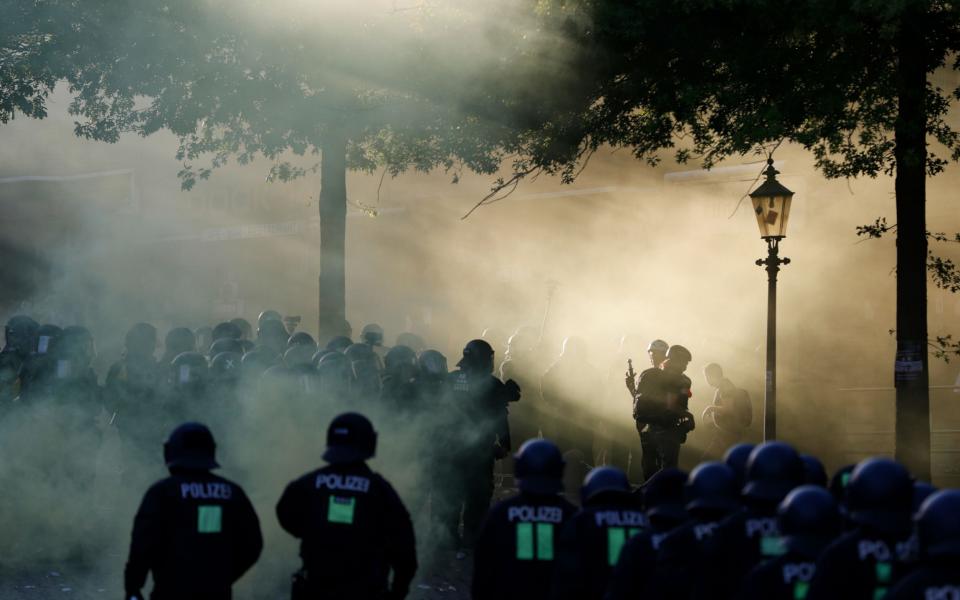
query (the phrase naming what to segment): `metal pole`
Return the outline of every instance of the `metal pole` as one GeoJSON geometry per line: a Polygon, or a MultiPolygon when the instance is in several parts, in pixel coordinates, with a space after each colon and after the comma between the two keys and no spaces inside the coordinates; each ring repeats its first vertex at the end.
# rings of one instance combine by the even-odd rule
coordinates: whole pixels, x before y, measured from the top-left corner
{"type": "Polygon", "coordinates": [[[765,266],[768,276],[767,340],[766,357],[764,415],[764,422],[763,437],[765,441],[776,440],[776,340],[776,308],[777,276],[781,265],[790,264],[790,258],[780,259],[778,255],[779,245],[779,238],[767,238],[768,254],[766,259],[760,259],[756,261],[757,266],[765,266]]]}

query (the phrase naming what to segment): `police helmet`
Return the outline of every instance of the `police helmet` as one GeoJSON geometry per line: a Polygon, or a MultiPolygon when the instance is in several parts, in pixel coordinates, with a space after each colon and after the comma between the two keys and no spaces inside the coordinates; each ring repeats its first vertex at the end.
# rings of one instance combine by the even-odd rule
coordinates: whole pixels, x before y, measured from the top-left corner
{"type": "Polygon", "coordinates": [[[857,524],[864,525],[883,532],[901,532],[908,529],[912,506],[913,484],[908,471],[903,465],[887,458],[873,457],[860,462],[853,470],[846,492],[847,504],[851,519],[857,524]]]}
{"type": "Polygon", "coordinates": [[[213,341],[215,342],[222,339],[227,339],[238,340],[242,338],[243,334],[239,327],[231,321],[218,323],[212,330],[211,335],[213,341]]]}
{"type": "Polygon", "coordinates": [[[470,367],[479,370],[488,370],[492,373],[493,365],[494,349],[484,340],[478,338],[467,343],[463,350],[462,358],[457,364],[458,367],[470,367]]]}
{"type": "Polygon", "coordinates": [[[239,353],[226,351],[217,354],[213,357],[210,363],[210,371],[213,377],[220,381],[233,381],[239,378],[242,364],[242,357],[239,353]]]}
{"type": "Polygon", "coordinates": [[[208,356],[213,357],[224,352],[229,352],[242,355],[244,352],[244,347],[240,340],[232,338],[221,338],[212,343],[208,351],[208,356]]]}
{"type": "Polygon", "coordinates": [[[56,341],[62,334],[63,329],[56,325],[50,324],[45,324],[38,327],[37,344],[35,349],[36,353],[42,355],[47,354],[56,341]]]}
{"type": "Polygon", "coordinates": [[[258,317],[258,328],[261,328],[265,322],[271,320],[279,322],[282,324],[283,319],[279,312],[272,310],[264,310],[258,317]]]}
{"type": "Polygon", "coordinates": [[[331,464],[349,463],[364,461],[375,456],[377,436],[370,421],[364,416],[358,413],[345,413],[335,417],[328,428],[327,437],[327,447],[322,459],[331,464]]]}
{"type": "Polygon", "coordinates": [[[661,352],[665,354],[670,348],[668,344],[663,340],[659,339],[655,339],[649,343],[647,348],[647,352],[661,352]]]}
{"type": "Polygon", "coordinates": [[[960,490],[952,489],[935,492],[924,501],[915,519],[917,528],[916,528],[921,554],[930,558],[946,557],[955,558],[960,557],[960,490]]]}
{"type": "Polygon", "coordinates": [[[729,448],[724,455],[723,460],[734,472],[738,481],[738,489],[742,489],[746,479],[746,474],[747,464],[750,455],[756,446],[750,443],[740,443],[729,448]]]}
{"type": "Polygon", "coordinates": [[[249,340],[253,335],[253,328],[249,321],[240,317],[238,317],[230,320],[231,323],[238,328],[241,333],[241,340],[249,340]]]}
{"type": "Polygon", "coordinates": [[[745,484],[742,492],[744,496],[753,500],[778,504],[794,488],[804,483],[805,477],[804,463],[794,448],[784,442],[773,441],[763,443],[754,448],[748,459],[745,484]]]}
{"type": "Polygon", "coordinates": [[[514,456],[514,473],[519,482],[518,487],[522,491],[534,494],[551,495],[559,493],[563,488],[563,474],[565,463],[563,456],[558,447],[551,441],[544,439],[530,439],[523,443],[518,451],[514,456]]]}
{"type": "Polygon", "coordinates": [[[175,428],[163,446],[165,463],[168,468],[180,468],[198,470],[207,470],[216,468],[220,466],[215,459],[216,444],[210,430],[203,424],[192,422],[187,422],[175,428]]]}
{"type": "Polygon", "coordinates": [[[377,324],[369,324],[364,326],[361,332],[361,340],[365,343],[376,346],[377,345],[382,345],[384,337],[384,332],[382,327],[377,324]]]}
{"type": "Polygon", "coordinates": [[[666,359],[671,359],[684,361],[688,363],[692,361],[692,355],[688,349],[680,345],[674,345],[669,348],[666,355],[666,359]]]}
{"type": "Polygon", "coordinates": [[[245,376],[251,376],[258,377],[265,371],[272,366],[276,365],[278,361],[278,356],[271,351],[265,348],[254,348],[244,354],[241,363],[243,370],[245,376]]]}
{"type": "Polygon", "coordinates": [[[423,351],[418,358],[418,364],[420,372],[432,378],[440,378],[445,377],[448,373],[448,367],[446,357],[438,351],[432,349],[423,351]]]}
{"type": "Polygon", "coordinates": [[[662,520],[666,522],[677,523],[686,519],[687,515],[684,505],[684,491],[689,475],[684,471],[674,467],[669,467],[660,470],[647,480],[641,488],[644,508],[651,521],[662,520]]]}
{"type": "Polygon", "coordinates": [[[15,315],[8,320],[5,327],[5,343],[8,350],[15,351],[22,354],[26,354],[32,351],[40,325],[35,320],[28,316],[24,315],[15,315]]]}
{"type": "Polygon", "coordinates": [[[736,475],[732,469],[724,463],[715,461],[700,464],[691,471],[685,487],[686,509],[691,512],[730,512],[738,508],[738,492],[736,475]]]}
{"type": "Polygon", "coordinates": [[[823,548],[839,534],[842,528],[842,520],[838,505],[831,494],[823,486],[806,484],[798,487],[791,491],[780,504],[778,508],[778,518],[780,531],[784,535],[787,549],[809,556],[817,556],[823,548]]]}
{"type": "Polygon", "coordinates": [[[312,359],[315,353],[315,349],[313,346],[301,344],[294,344],[283,354],[283,361],[286,367],[290,369],[307,365],[312,366],[312,359]]]}
{"type": "Polygon", "coordinates": [[[185,352],[176,356],[171,363],[172,379],[173,383],[177,386],[197,385],[202,383],[207,379],[208,373],[208,364],[206,359],[202,354],[195,352],[185,352]]]}
{"type": "Polygon", "coordinates": [[[260,324],[258,330],[258,339],[266,339],[277,340],[282,338],[282,344],[286,346],[286,342],[289,338],[289,334],[281,320],[268,319],[260,324]]]}
{"type": "Polygon", "coordinates": [[[581,502],[586,503],[596,498],[601,494],[611,493],[618,494],[629,494],[631,490],[627,476],[621,469],[611,466],[603,466],[594,468],[587,474],[581,487],[581,502]]]}
{"type": "Polygon", "coordinates": [[[919,481],[914,481],[913,485],[912,506],[912,514],[916,515],[924,501],[931,495],[937,491],[937,488],[931,484],[919,481]]]}
{"type": "Polygon", "coordinates": [[[177,327],[169,331],[165,337],[164,345],[165,347],[165,354],[171,359],[184,352],[192,352],[196,350],[196,336],[190,329],[183,327],[177,327]]]}
{"type": "Polygon", "coordinates": [[[830,479],[829,490],[841,507],[841,511],[845,510],[846,498],[846,491],[854,469],[857,466],[854,464],[850,464],[842,467],[835,472],[830,479]]]}
{"type": "Polygon", "coordinates": [[[399,369],[404,366],[417,367],[417,357],[414,350],[406,346],[398,345],[390,349],[384,357],[384,366],[386,371],[393,371],[399,369]]]}
{"type": "Polygon", "coordinates": [[[359,362],[374,361],[378,357],[370,345],[362,343],[355,343],[350,346],[344,351],[344,355],[352,362],[359,362]]]}
{"type": "Polygon", "coordinates": [[[333,354],[336,352],[326,349],[320,349],[313,354],[311,361],[314,367],[318,366],[318,365],[323,358],[329,354],[333,354]]]}
{"type": "Polygon", "coordinates": [[[408,332],[405,332],[398,335],[396,341],[396,346],[406,346],[414,350],[414,352],[418,354],[426,349],[426,344],[420,336],[416,334],[408,332]]]}
{"type": "Polygon", "coordinates": [[[313,337],[308,333],[304,331],[299,331],[290,336],[287,343],[287,348],[297,345],[302,345],[309,346],[316,350],[317,345],[313,337]]]}
{"type": "Polygon", "coordinates": [[[157,331],[155,327],[147,323],[137,323],[130,328],[125,336],[125,348],[129,354],[137,356],[143,356],[152,355],[156,349],[157,341],[157,331]]]}
{"type": "Polygon", "coordinates": [[[352,377],[352,369],[350,361],[344,354],[337,352],[329,352],[320,358],[317,364],[317,368],[319,375],[323,378],[330,376],[341,376],[352,377]]]}
{"type": "Polygon", "coordinates": [[[333,351],[342,353],[353,344],[352,340],[346,336],[335,336],[328,341],[326,345],[326,349],[333,351]]]}
{"type": "Polygon", "coordinates": [[[827,488],[828,480],[825,468],[822,462],[815,456],[807,454],[802,454],[801,459],[803,460],[805,472],[805,483],[818,486],[823,488],[827,488]]]}

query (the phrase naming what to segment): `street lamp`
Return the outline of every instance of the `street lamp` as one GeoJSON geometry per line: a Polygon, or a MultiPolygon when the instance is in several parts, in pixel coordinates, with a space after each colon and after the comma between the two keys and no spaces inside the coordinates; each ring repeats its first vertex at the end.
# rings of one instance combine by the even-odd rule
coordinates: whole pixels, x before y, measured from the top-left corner
{"type": "Polygon", "coordinates": [[[776,295],[777,275],[781,266],[791,263],[789,258],[779,258],[778,253],[780,240],[786,237],[786,230],[793,193],[776,180],[776,176],[779,172],[774,168],[772,156],[765,171],[766,180],[750,194],[762,238],[767,242],[768,254],[766,258],[757,260],[755,264],[766,268],[768,276],[767,348],[766,359],[766,379],[764,409],[764,440],[776,440],[776,295]]]}

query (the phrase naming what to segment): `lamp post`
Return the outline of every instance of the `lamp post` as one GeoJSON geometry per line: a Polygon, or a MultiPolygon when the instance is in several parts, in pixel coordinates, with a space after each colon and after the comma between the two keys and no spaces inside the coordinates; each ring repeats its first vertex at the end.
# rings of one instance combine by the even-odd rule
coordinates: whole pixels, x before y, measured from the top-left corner
{"type": "Polygon", "coordinates": [[[781,265],[789,264],[791,259],[778,257],[779,243],[785,236],[793,193],[777,181],[776,176],[779,172],[774,168],[772,156],[765,171],[766,180],[750,194],[762,238],[767,242],[768,252],[766,259],[757,259],[756,264],[766,269],[768,277],[767,341],[763,440],[776,440],[776,306],[777,276],[781,265]]]}

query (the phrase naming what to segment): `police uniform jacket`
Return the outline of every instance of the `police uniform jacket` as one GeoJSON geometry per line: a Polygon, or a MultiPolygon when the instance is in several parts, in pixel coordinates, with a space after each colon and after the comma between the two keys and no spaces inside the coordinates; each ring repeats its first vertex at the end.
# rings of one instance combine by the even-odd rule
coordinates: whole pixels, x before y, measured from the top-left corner
{"type": "Polygon", "coordinates": [[[817,569],[811,584],[806,600],[842,599],[847,600],[871,600],[881,597],[902,578],[911,567],[912,553],[911,537],[908,530],[900,534],[881,534],[865,527],[861,527],[842,536],[824,550],[817,563],[817,569]]]}
{"type": "Polygon", "coordinates": [[[308,473],[287,486],[276,508],[279,523],[288,532],[301,540],[300,554],[309,586],[318,597],[345,598],[381,598],[389,590],[393,598],[404,598],[417,568],[414,532],[409,514],[392,486],[363,462],[345,464],[334,464],[308,473]],[[393,584],[389,585],[389,572],[393,570],[393,584]]]}
{"type": "Polygon", "coordinates": [[[663,541],[671,531],[684,523],[672,520],[668,522],[650,518],[650,527],[628,540],[621,553],[616,566],[610,578],[604,600],[632,600],[636,598],[653,596],[658,551],[663,541]]]}
{"type": "Polygon", "coordinates": [[[735,596],[748,573],[763,560],[777,557],[784,552],[775,506],[758,505],[744,508],[734,513],[721,522],[715,533],[700,544],[704,559],[701,565],[702,577],[712,583],[701,597],[718,598],[731,598],[735,596]]]}
{"type": "Polygon", "coordinates": [[[816,556],[809,556],[792,551],[788,551],[781,555],[762,562],[751,571],[744,581],[741,592],[737,597],[741,600],[802,600],[806,598],[809,590],[810,583],[816,571],[816,556]]]}
{"type": "Polygon", "coordinates": [[[557,566],[554,579],[552,598],[559,600],[600,600],[604,596],[610,576],[628,539],[638,534],[648,526],[647,518],[635,498],[628,494],[601,493],[589,502],[564,527],[561,533],[557,566]]]}
{"type": "Polygon", "coordinates": [[[484,461],[492,461],[494,444],[498,442],[505,451],[510,449],[510,441],[507,406],[511,399],[507,386],[494,376],[474,374],[464,370],[458,370],[449,374],[446,384],[446,404],[452,412],[452,421],[449,433],[453,437],[448,440],[461,459],[471,457],[484,461]]]}
{"type": "Polygon", "coordinates": [[[955,600],[960,598],[960,559],[954,557],[950,559],[946,559],[930,562],[908,574],[896,585],[889,592],[883,600],[910,600],[914,599],[931,600],[955,600]]]}
{"type": "Polygon", "coordinates": [[[471,597],[475,600],[545,600],[549,598],[550,588],[556,557],[556,547],[562,527],[576,511],[575,507],[560,495],[539,495],[522,493],[497,504],[487,513],[476,543],[471,597]]]}
{"type": "Polygon", "coordinates": [[[155,600],[228,600],[231,596],[231,585],[257,561],[262,548],[262,538],[257,516],[249,500],[239,485],[205,471],[173,470],[171,476],[153,485],[147,492],[135,517],[129,556],[125,571],[125,587],[128,597],[138,593],[144,586],[148,572],[153,573],[154,587],[151,597],[155,600]]]}

